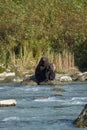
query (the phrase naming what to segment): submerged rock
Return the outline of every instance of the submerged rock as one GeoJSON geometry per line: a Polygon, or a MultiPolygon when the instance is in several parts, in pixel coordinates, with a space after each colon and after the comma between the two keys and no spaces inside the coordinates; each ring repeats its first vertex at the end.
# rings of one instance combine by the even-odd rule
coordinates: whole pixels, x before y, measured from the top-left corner
{"type": "Polygon", "coordinates": [[[52,90],[56,92],[65,92],[65,90],[61,88],[53,88],[52,90]]]}
{"type": "Polygon", "coordinates": [[[4,107],[11,106],[15,106],[17,103],[15,99],[10,99],[6,100],[0,100],[0,107],[4,107]]]}
{"type": "Polygon", "coordinates": [[[59,85],[63,84],[63,83],[57,80],[48,80],[50,81],[45,81],[40,83],[40,85],[59,85]]]}
{"type": "Polygon", "coordinates": [[[78,117],[74,122],[75,126],[80,127],[78,128],[83,128],[87,127],[87,103],[84,108],[78,117]]]}

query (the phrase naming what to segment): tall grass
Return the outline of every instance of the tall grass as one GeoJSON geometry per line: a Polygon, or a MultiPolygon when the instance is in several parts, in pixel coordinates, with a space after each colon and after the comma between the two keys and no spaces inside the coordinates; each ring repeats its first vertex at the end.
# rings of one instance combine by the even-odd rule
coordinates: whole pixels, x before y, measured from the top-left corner
{"type": "Polygon", "coordinates": [[[79,69],[83,66],[79,66],[81,63],[80,59],[78,62],[78,57],[82,59],[83,58],[85,58],[83,62],[85,68],[87,68],[87,64],[86,59],[87,55],[85,49],[86,51],[86,47],[82,46],[84,43],[87,44],[87,12],[87,1],[85,0],[53,0],[2,0],[0,2],[0,62],[5,64],[5,66],[9,66],[11,64],[16,64],[21,70],[28,69],[35,67],[39,60],[41,56],[47,56],[51,61],[55,62],[57,70],[58,71],[66,71],[71,69],[69,68],[74,68],[76,65],[79,69]],[[82,55],[78,56],[77,53],[79,54],[81,52],[82,55]],[[81,48],[84,51],[80,51],[81,48]],[[85,52],[84,56],[83,52],[85,52]]]}

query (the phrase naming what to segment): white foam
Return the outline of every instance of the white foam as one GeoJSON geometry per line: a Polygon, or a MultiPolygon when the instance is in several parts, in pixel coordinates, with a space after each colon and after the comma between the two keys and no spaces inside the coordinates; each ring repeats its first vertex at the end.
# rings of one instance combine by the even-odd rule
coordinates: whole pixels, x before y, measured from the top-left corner
{"type": "Polygon", "coordinates": [[[6,118],[5,118],[1,121],[19,121],[21,119],[18,117],[8,117],[6,118]]]}
{"type": "Polygon", "coordinates": [[[56,101],[58,100],[54,97],[49,97],[47,98],[39,98],[34,100],[34,101],[39,102],[49,102],[56,101]]]}
{"type": "Polygon", "coordinates": [[[32,91],[39,91],[41,89],[37,87],[22,87],[24,88],[15,88],[18,90],[19,89],[19,91],[25,91],[23,92],[32,91]]]}
{"type": "Polygon", "coordinates": [[[72,101],[75,100],[87,100],[87,97],[74,97],[73,96],[72,101]]]}
{"type": "Polygon", "coordinates": [[[0,90],[4,89],[4,87],[0,87],[0,90]]]}
{"type": "Polygon", "coordinates": [[[38,91],[40,89],[38,88],[26,88],[25,91],[38,91]]]}
{"type": "Polygon", "coordinates": [[[37,91],[41,92],[39,91],[45,91],[50,89],[51,88],[38,87],[33,87],[28,86],[20,88],[16,88],[18,90],[19,89],[19,91],[29,92],[27,91],[35,92],[39,92],[37,91]]]}
{"type": "Polygon", "coordinates": [[[83,104],[87,101],[87,97],[74,97],[70,99],[59,99],[55,97],[51,97],[45,98],[41,97],[43,98],[38,98],[33,101],[40,102],[57,102],[58,104],[65,105],[70,105],[83,104]]]}
{"type": "Polygon", "coordinates": [[[83,102],[79,101],[70,101],[66,103],[69,105],[74,105],[83,104],[83,102]]]}
{"type": "Polygon", "coordinates": [[[87,101],[87,97],[74,97],[70,99],[66,99],[66,100],[61,103],[63,103],[67,105],[74,105],[83,104],[87,101]]]}

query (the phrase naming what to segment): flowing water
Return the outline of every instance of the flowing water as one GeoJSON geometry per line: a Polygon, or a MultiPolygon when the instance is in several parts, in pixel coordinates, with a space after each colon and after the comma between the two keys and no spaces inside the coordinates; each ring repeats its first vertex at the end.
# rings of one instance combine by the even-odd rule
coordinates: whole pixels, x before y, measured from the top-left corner
{"type": "MultiPolygon", "coordinates": [[[[0,100],[9,99],[16,99],[17,103],[18,104],[14,107],[0,107],[0,130],[78,130],[79,128],[76,128],[73,124],[74,119],[76,119],[82,110],[84,106],[87,102],[87,82],[82,83],[78,82],[75,83],[67,84],[56,86],[34,86],[22,85],[14,83],[0,84],[0,100]],[[57,90],[53,88],[60,88],[65,90],[65,92],[58,92],[53,90],[57,90]]],[[[87,128],[81,128],[79,129],[82,130],[87,129],[87,128]]]]}

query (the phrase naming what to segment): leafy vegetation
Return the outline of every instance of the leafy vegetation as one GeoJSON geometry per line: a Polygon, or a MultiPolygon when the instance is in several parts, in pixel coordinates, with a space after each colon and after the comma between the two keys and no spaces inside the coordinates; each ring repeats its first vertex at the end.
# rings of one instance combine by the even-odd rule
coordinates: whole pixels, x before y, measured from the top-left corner
{"type": "Polygon", "coordinates": [[[13,65],[15,64],[20,70],[29,69],[36,66],[36,64],[38,61],[40,57],[44,55],[49,57],[51,61],[52,61],[56,64],[57,70],[58,71],[68,71],[73,68],[77,67],[82,70],[87,69],[87,51],[86,53],[87,47],[87,1],[85,0],[0,0],[0,62],[4,64],[7,68],[9,65],[13,65]]]}

